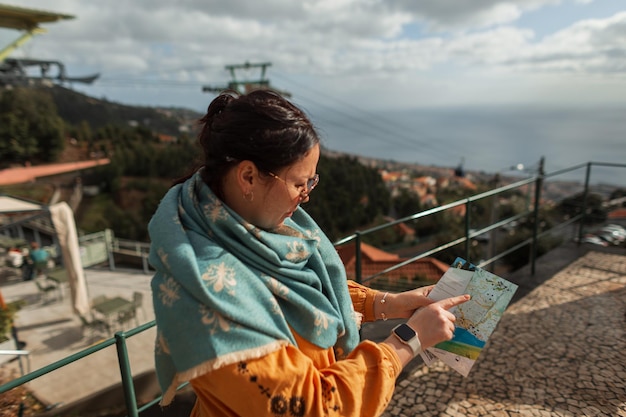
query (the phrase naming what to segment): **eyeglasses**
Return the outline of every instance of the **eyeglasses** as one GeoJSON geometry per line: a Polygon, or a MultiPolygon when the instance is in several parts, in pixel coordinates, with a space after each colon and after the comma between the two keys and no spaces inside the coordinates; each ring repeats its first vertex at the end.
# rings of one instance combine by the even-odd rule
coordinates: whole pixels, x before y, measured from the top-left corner
{"type": "MultiPolygon", "coordinates": [[[[313,177],[308,179],[304,189],[299,190],[300,198],[304,199],[308,196],[319,183],[319,174],[315,174],[313,177]]],[[[288,182],[282,178],[271,172],[267,173],[274,178],[279,180],[289,186],[288,182]]],[[[295,187],[299,189],[301,187],[295,187]]]]}

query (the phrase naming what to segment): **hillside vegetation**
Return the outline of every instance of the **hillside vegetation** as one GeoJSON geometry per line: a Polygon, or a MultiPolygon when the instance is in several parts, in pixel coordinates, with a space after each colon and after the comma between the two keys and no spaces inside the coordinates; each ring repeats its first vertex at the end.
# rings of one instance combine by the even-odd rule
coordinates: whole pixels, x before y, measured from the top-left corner
{"type": "MultiPolygon", "coordinates": [[[[174,180],[186,174],[199,165],[194,126],[200,115],[184,109],[162,109],[126,106],[92,98],[61,87],[46,88],[19,88],[4,91],[0,97],[0,164],[4,167],[15,164],[38,164],[109,156],[111,164],[82,174],[82,185],[98,187],[99,194],[85,197],[77,212],[79,226],[85,233],[111,228],[118,237],[147,241],[147,224],[162,197],[174,180]]],[[[389,193],[376,169],[365,167],[354,158],[346,156],[330,157],[323,155],[319,165],[321,181],[306,208],[331,238],[338,238],[381,219],[389,210],[391,202],[389,193]]]]}

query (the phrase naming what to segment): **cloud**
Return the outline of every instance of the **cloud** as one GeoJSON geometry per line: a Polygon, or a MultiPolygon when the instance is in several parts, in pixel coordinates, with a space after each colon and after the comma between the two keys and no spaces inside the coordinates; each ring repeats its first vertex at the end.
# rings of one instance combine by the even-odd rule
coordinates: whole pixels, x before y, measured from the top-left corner
{"type": "Polygon", "coordinates": [[[431,31],[444,31],[448,30],[463,31],[490,27],[513,22],[519,18],[523,13],[537,9],[547,5],[558,4],[561,0],[512,0],[508,1],[494,0],[478,0],[468,1],[446,0],[419,1],[407,0],[389,0],[392,8],[410,13],[416,20],[423,21],[431,31]]]}
{"type": "Polygon", "coordinates": [[[626,12],[622,12],[610,18],[579,21],[573,25],[552,35],[547,37],[538,43],[524,45],[497,64],[518,70],[536,73],[539,72],[591,74],[601,74],[608,75],[617,74],[622,76],[626,74],[626,12]]]}
{"type": "MultiPolygon", "coordinates": [[[[277,73],[314,83],[320,88],[330,87],[335,92],[361,97],[369,91],[386,91],[392,102],[406,90],[417,96],[426,91],[454,99],[454,91],[476,92],[492,78],[504,85],[515,83],[523,87],[538,81],[543,86],[552,75],[602,75],[622,82],[626,71],[626,14],[622,12],[607,18],[580,20],[554,33],[539,38],[532,28],[518,25],[520,15],[540,13],[543,8],[558,4],[576,7],[573,0],[519,0],[515,1],[481,0],[464,1],[450,0],[270,0],[262,2],[247,0],[187,0],[175,2],[162,0],[136,0],[124,3],[123,10],[117,0],[86,2],[75,0],[57,0],[52,7],[48,0],[23,0],[21,6],[74,14],[76,19],[45,25],[49,33],[38,37],[17,54],[63,60],[70,74],[101,72],[100,85],[122,85],[122,79],[138,87],[142,82],[187,83],[200,91],[200,85],[228,80],[224,65],[247,62],[272,62],[271,75],[277,73]],[[476,85],[461,85],[465,81],[476,85]]],[[[519,94],[522,89],[510,87],[511,94],[519,94]]],[[[486,99],[479,91],[476,100],[486,99]]],[[[580,77],[572,87],[579,88],[580,77]]]]}

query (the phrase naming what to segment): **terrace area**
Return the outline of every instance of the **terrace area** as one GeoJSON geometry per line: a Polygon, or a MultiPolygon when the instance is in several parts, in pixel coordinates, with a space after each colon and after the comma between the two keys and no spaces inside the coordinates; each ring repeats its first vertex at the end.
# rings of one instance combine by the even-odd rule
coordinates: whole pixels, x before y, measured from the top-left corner
{"type": "MultiPolygon", "coordinates": [[[[626,343],[626,250],[569,243],[539,258],[534,276],[527,266],[506,278],[521,285],[518,292],[469,377],[465,378],[441,364],[428,368],[417,358],[404,372],[399,381],[392,401],[384,416],[475,416],[490,415],[513,416],[626,416],[626,363],[623,359],[626,343]]],[[[61,416],[72,412],[78,415],[102,415],[117,416],[126,415],[115,343],[103,350],[33,380],[25,386],[46,407],[36,415],[61,416]]],[[[5,273],[1,289],[7,299],[27,299],[29,304],[20,311],[18,322],[20,339],[26,341],[30,356],[22,359],[22,366],[35,370],[88,348],[111,336],[84,327],[72,312],[67,298],[42,302],[33,283],[8,278],[5,273]]],[[[85,272],[92,295],[127,296],[139,290],[147,295],[145,309],[139,314],[141,324],[153,320],[149,291],[150,276],[138,270],[110,270],[91,267],[85,272]]],[[[127,340],[128,356],[131,364],[137,404],[148,404],[159,393],[152,371],[154,327],[127,340]]],[[[172,408],[162,411],[156,406],[149,407],[139,415],[179,415],[190,410],[193,399],[191,392],[183,391],[172,408]]],[[[375,340],[384,339],[395,322],[391,321],[365,325],[362,337],[375,340]]],[[[20,373],[20,362],[16,360],[2,365],[3,372],[20,373]]]]}
{"type": "MultiPolygon", "coordinates": [[[[589,415],[626,416],[626,363],[623,359],[626,343],[626,250],[622,247],[609,247],[574,243],[583,233],[575,225],[585,214],[584,206],[579,217],[570,218],[556,228],[567,237],[561,245],[536,259],[532,256],[528,265],[503,277],[521,286],[469,377],[464,378],[442,365],[426,368],[418,357],[403,373],[385,416],[568,416],[589,415]]],[[[142,293],[144,302],[137,312],[137,321],[129,321],[105,331],[84,325],[73,313],[68,297],[43,298],[33,282],[25,281],[4,268],[0,273],[0,289],[7,301],[21,299],[26,301],[17,318],[20,339],[26,342],[27,355],[4,364],[1,370],[22,376],[0,387],[0,392],[5,393],[22,385],[43,404],[43,408],[29,415],[57,416],[68,415],[145,416],[186,415],[193,400],[193,394],[184,387],[173,407],[161,411],[156,403],[159,394],[153,371],[153,344],[155,333],[149,284],[151,276],[147,270],[91,266],[84,269],[90,299],[102,296],[130,298],[133,293],[142,293]]],[[[468,249],[473,237],[490,232],[524,216],[536,216],[541,198],[541,178],[527,179],[493,192],[507,192],[514,186],[535,185],[535,209],[527,213],[476,228],[467,221],[465,235],[444,245],[468,249]]],[[[362,332],[363,339],[382,340],[396,323],[390,320],[366,325],[362,332]]],[[[361,277],[359,250],[361,232],[345,240],[354,243],[357,254],[355,273],[359,280],[368,281],[373,277],[361,277]]],[[[461,205],[469,207],[479,199],[493,197],[491,192],[435,209],[446,210],[461,205]]],[[[511,250],[518,250],[526,245],[536,249],[536,240],[556,232],[535,230],[535,235],[511,250]]],[[[437,253],[442,248],[433,248],[402,262],[414,262],[437,253]]],[[[432,213],[419,213],[404,221],[417,220],[432,213]]],[[[483,263],[488,266],[505,255],[499,254],[483,263]]],[[[390,269],[377,274],[388,274],[390,269]]]]}

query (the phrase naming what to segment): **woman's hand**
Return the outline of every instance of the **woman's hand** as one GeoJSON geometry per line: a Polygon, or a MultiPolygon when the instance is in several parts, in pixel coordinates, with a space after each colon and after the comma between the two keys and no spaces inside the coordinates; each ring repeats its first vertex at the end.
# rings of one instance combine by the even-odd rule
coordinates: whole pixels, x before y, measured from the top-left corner
{"type": "Polygon", "coordinates": [[[464,303],[470,299],[470,295],[467,294],[459,296],[445,299],[432,303],[413,314],[406,323],[417,332],[422,348],[425,349],[445,340],[450,340],[454,334],[456,317],[448,310],[457,305],[464,303]]]}
{"type": "Polygon", "coordinates": [[[375,301],[377,310],[375,312],[377,318],[389,319],[408,318],[412,316],[417,309],[433,303],[433,300],[429,299],[428,295],[431,291],[434,285],[430,285],[399,293],[386,293],[382,292],[377,295],[375,301]]]}
{"type": "MultiPolygon", "coordinates": [[[[444,299],[436,302],[432,302],[416,311],[409,319],[406,324],[415,330],[419,339],[422,350],[426,349],[446,340],[450,340],[454,334],[456,317],[448,310],[453,307],[469,300],[470,296],[466,294],[461,296],[444,299]]],[[[390,335],[385,341],[395,349],[402,364],[404,366],[413,359],[414,354],[410,347],[402,343],[394,336],[390,335]]]]}

